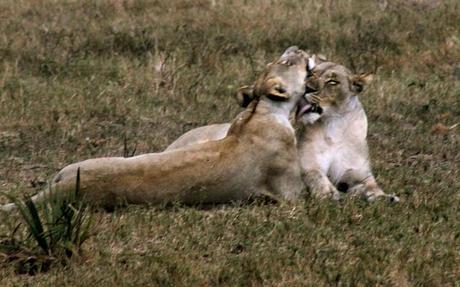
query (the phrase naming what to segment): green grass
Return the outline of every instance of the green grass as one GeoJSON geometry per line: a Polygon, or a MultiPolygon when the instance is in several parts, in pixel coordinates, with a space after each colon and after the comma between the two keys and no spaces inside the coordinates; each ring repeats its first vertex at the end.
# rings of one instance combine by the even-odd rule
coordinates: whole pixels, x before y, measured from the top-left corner
{"type": "Polygon", "coordinates": [[[81,245],[90,237],[93,224],[89,209],[82,199],[80,192],[80,172],[78,168],[76,180],[75,191],[63,197],[47,194],[41,204],[34,203],[31,198],[21,200],[10,194],[3,194],[17,206],[22,222],[10,228],[11,234],[5,235],[0,242],[0,257],[2,257],[2,263],[15,264],[17,273],[34,275],[38,272],[47,272],[53,263],[60,263],[65,265],[72,256],[81,254],[81,245]],[[21,223],[26,227],[21,229],[21,223]]]}
{"type": "MultiPolygon", "coordinates": [[[[40,5],[30,0],[0,2],[0,182],[0,190],[14,195],[33,194],[38,186],[67,164],[93,157],[137,154],[161,150],[186,130],[209,123],[228,122],[239,110],[232,96],[238,87],[252,82],[265,65],[292,44],[317,52],[358,72],[375,72],[375,81],[361,97],[369,118],[369,141],[374,171],[383,189],[402,198],[400,205],[368,204],[354,199],[339,204],[308,198],[296,205],[252,204],[240,206],[221,206],[209,210],[187,207],[131,207],[110,213],[96,212],[96,234],[83,245],[83,254],[65,265],[34,276],[17,275],[13,265],[1,264],[0,285],[68,286],[108,285],[259,285],[306,286],[333,285],[459,286],[460,282],[460,179],[460,126],[444,133],[432,133],[433,126],[440,123],[448,127],[460,122],[460,2],[447,0],[431,8],[431,0],[388,1],[386,8],[371,0],[337,1],[199,1],[42,1],[40,5]]],[[[4,219],[0,214],[0,235],[10,231],[6,221],[20,220],[13,218],[4,219]]]]}

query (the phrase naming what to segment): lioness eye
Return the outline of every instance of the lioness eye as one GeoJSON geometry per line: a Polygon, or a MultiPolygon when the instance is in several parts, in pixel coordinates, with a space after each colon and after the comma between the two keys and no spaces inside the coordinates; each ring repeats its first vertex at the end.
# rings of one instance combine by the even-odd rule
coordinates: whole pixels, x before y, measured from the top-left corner
{"type": "Polygon", "coordinates": [[[339,82],[335,80],[328,80],[326,83],[329,85],[335,85],[339,84],[339,82]]]}

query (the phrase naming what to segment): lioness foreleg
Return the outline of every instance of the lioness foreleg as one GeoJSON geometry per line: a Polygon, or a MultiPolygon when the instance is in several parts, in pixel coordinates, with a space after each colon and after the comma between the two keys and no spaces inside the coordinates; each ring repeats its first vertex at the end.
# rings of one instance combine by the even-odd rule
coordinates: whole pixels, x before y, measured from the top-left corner
{"type": "Polygon", "coordinates": [[[340,200],[340,193],[336,188],[330,181],[327,176],[319,170],[315,169],[305,170],[303,176],[304,183],[308,186],[310,192],[314,195],[320,198],[331,198],[335,200],[340,200]]]}
{"type": "Polygon", "coordinates": [[[388,194],[383,191],[378,185],[373,175],[368,172],[366,176],[359,172],[355,170],[348,170],[343,179],[349,186],[347,193],[353,196],[361,197],[365,199],[369,202],[372,202],[380,198],[385,198],[393,202],[399,202],[399,198],[392,194],[388,194]]]}

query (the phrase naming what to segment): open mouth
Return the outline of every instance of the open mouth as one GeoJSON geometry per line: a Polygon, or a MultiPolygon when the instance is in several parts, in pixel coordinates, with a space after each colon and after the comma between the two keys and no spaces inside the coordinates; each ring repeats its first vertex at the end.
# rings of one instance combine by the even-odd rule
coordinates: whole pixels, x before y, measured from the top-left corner
{"type": "Polygon", "coordinates": [[[301,118],[304,115],[311,113],[316,113],[320,115],[323,113],[323,109],[317,104],[308,102],[305,98],[306,97],[302,97],[302,98],[299,102],[297,107],[296,116],[297,119],[301,118]]]}

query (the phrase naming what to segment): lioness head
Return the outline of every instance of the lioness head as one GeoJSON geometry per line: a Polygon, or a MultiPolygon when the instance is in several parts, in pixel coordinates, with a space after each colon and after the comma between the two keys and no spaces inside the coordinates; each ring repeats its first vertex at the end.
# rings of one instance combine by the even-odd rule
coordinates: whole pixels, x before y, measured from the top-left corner
{"type": "Polygon", "coordinates": [[[343,109],[353,98],[363,91],[367,84],[372,81],[372,75],[367,74],[355,75],[345,67],[335,63],[313,58],[309,58],[308,70],[308,74],[306,82],[306,94],[299,103],[296,115],[297,120],[306,124],[314,122],[320,118],[340,113],[343,109]]]}
{"type": "Polygon", "coordinates": [[[260,99],[267,98],[272,101],[277,101],[281,102],[288,101],[297,101],[297,98],[305,93],[305,79],[307,75],[307,64],[309,55],[297,47],[294,46],[287,49],[279,59],[267,65],[265,72],[264,72],[252,86],[244,86],[240,88],[237,94],[237,100],[242,107],[246,107],[254,99],[260,99]]]}

